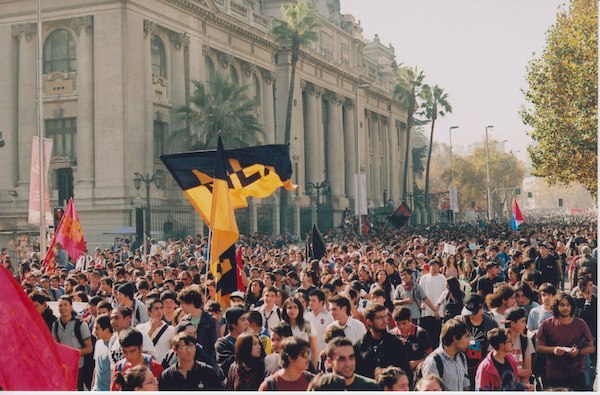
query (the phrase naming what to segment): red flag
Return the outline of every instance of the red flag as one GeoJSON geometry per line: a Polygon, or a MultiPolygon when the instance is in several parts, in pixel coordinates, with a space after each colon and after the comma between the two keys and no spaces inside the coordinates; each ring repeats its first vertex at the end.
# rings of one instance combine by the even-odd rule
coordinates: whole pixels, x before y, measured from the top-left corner
{"type": "Polygon", "coordinates": [[[0,349],[2,353],[0,367],[0,389],[10,391],[75,391],[77,387],[77,377],[80,352],[76,349],[56,344],[45,322],[23,290],[12,276],[4,267],[0,267],[0,312],[0,349]]]}
{"type": "Polygon", "coordinates": [[[71,258],[71,259],[76,260],[85,249],[85,242],[79,219],[74,206],[73,199],[70,198],[64,214],[55,233],[55,238],[56,242],[61,244],[71,258]]]}
{"type": "Polygon", "coordinates": [[[236,253],[236,257],[237,277],[237,287],[239,291],[245,292],[245,287],[242,279],[243,265],[242,250],[242,246],[239,246],[236,253]]]}

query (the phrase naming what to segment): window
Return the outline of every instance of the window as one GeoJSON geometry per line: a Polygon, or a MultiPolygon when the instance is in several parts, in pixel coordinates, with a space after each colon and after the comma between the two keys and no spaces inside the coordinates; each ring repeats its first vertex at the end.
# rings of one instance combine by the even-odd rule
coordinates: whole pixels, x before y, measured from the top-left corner
{"type": "Polygon", "coordinates": [[[151,46],[152,71],[153,75],[160,76],[158,77],[166,78],[166,56],[164,46],[161,39],[156,35],[152,37],[151,46]]]}
{"type": "Polygon", "coordinates": [[[254,95],[253,100],[254,98],[254,103],[258,106],[260,106],[261,102],[261,86],[259,80],[256,75],[255,73],[253,76],[253,85],[254,95]]]}
{"type": "Polygon", "coordinates": [[[51,119],[45,121],[46,136],[53,139],[53,149],[52,157],[58,157],[69,158],[75,162],[77,158],[76,151],[76,135],[77,127],[76,118],[64,118],[60,119],[51,119]]]}
{"type": "Polygon", "coordinates": [[[167,140],[167,136],[168,128],[167,123],[158,121],[154,121],[153,129],[154,139],[154,158],[158,158],[166,153],[165,150],[167,140]]]}
{"type": "Polygon", "coordinates": [[[73,189],[74,189],[73,182],[73,171],[71,167],[66,168],[61,168],[56,170],[56,175],[58,194],[58,201],[60,206],[66,207],[69,199],[74,196],[73,189]]]}
{"type": "Polygon", "coordinates": [[[206,56],[205,59],[205,82],[209,82],[213,80],[215,73],[214,65],[210,57],[206,56]]]}
{"type": "Polygon", "coordinates": [[[238,85],[239,85],[239,79],[238,74],[234,67],[232,65],[230,68],[230,77],[233,84],[238,85]]]}
{"type": "Polygon", "coordinates": [[[76,52],[75,43],[71,35],[67,30],[60,29],[51,33],[47,38],[44,44],[43,55],[43,68],[44,74],[55,72],[71,72],[76,70],[76,52]]]}

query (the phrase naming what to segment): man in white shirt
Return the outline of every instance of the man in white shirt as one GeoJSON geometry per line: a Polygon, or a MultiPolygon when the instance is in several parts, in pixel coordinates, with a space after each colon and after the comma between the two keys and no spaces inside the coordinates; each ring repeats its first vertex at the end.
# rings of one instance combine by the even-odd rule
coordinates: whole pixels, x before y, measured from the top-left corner
{"type": "MultiPolygon", "coordinates": [[[[132,310],[124,306],[119,306],[111,311],[110,320],[114,332],[109,342],[109,347],[111,370],[118,361],[124,357],[118,335],[123,330],[131,327],[132,317],[132,310]]],[[[143,337],[142,352],[154,356],[156,355],[156,350],[150,338],[147,333],[141,332],[143,337]]]]}
{"type": "Polygon", "coordinates": [[[263,317],[263,321],[264,327],[268,328],[269,332],[281,319],[281,313],[278,308],[275,304],[277,291],[275,287],[269,286],[264,288],[263,293],[263,298],[264,304],[255,310],[260,312],[263,317]]]}
{"type": "Polygon", "coordinates": [[[328,347],[324,340],[324,334],[327,327],[329,325],[334,321],[331,313],[325,309],[325,295],[322,290],[317,289],[310,292],[309,297],[309,306],[311,310],[304,314],[305,320],[311,321],[314,325],[318,342],[317,347],[319,354],[328,347]]]}
{"type": "Polygon", "coordinates": [[[156,351],[155,357],[158,362],[162,364],[163,360],[171,348],[171,339],[175,336],[176,332],[175,328],[163,321],[163,302],[159,299],[150,298],[146,303],[146,306],[150,316],[150,320],[146,323],[138,324],[136,327],[139,331],[148,335],[155,347],[156,351]]]}
{"type": "Polygon", "coordinates": [[[329,310],[331,313],[334,320],[328,327],[335,325],[342,327],[344,330],[345,336],[354,344],[364,337],[367,331],[363,323],[350,316],[350,308],[351,310],[350,302],[347,298],[341,295],[335,295],[328,300],[329,304],[329,310]]]}
{"type": "MultiPolygon", "coordinates": [[[[430,272],[419,278],[419,283],[430,301],[437,301],[446,288],[447,281],[444,275],[440,274],[440,264],[437,259],[433,259],[429,263],[430,272]]],[[[426,304],[421,319],[420,326],[428,332],[433,343],[435,344],[439,341],[442,323],[441,316],[442,306],[439,306],[438,310],[434,311],[426,304]]]]}

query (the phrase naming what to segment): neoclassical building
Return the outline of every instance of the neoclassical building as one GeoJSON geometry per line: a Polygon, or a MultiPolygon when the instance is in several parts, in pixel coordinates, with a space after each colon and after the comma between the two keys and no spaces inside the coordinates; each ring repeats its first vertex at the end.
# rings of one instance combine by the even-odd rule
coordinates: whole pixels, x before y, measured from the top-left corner
{"type": "MultiPolygon", "coordinates": [[[[209,81],[212,73],[223,73],[237,83],[246,85],[258,106],[257,116],[264,127],[264,143],[283,143],[290,73],[289,54],[278,46],[270,32],[274,17],[280,17],[282,0],[48,0],[43,2],[43,113],[46,136],[55,140],[48,177],[52,206],[61,205],[73,195],[89,245],[104,245],[114,238],[106,232],[136,225],[136,209],[145,204],[145,184],[136,190],[133,173],[164,175],[164,188],[149,187],[152,216],[152,234],[163,237],[178,233],[203,233],[203,226],[160,161],[160,154],[187,151],[186,142],[169,137],[184,126],[171,110],[190,101],[194,80],[209,81]]],[[[309,228],[319,212],[334,225],[340,225],[344,210],[354,211],[360,194],[363,209],[399,203],[403,195],[402,174],[406,144],[406,112],[393,97],[395,55],[393,46],[382,44],[379,38],[365,39],[354,15],[341,14],[339,0],[308,0],[318,13],[318,41],[302,50],[297,69],[293,106],[290,149],[297,192],[290,194],[291,202],[287,216],[288,230],[297,234],[309,228]],[[309,196],[306,185],[325,182],[330,186],[320,191],[321,202],[317,202],[315,190],[309,196]],[[361,179],[360,193],[355,184],[361,179]]],[[[32,136],[37,135],[36,99],[37,38],[35,1],[0,0],[0,100],[0,125],[6,145],[0,151],[0,231],[36,231],[27,221],[32,136]]],[[[277,195],[236,211],[241,232],[261,231],[278,233],[283,230],[277,195]]]]}

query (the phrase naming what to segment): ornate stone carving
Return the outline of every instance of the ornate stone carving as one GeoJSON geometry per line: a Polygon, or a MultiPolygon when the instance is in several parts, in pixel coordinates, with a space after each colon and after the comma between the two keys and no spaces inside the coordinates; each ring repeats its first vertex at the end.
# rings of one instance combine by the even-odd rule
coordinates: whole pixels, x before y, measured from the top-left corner
{"type": "Polygon", "coordinates": [[[241,64],[242,71],[244,74],[246,78],[250,78],[254,73],[256,70],[256,65],[253,64],[248,62],[242,61],[241,64]]]}
{"type": "Polygon", "coordinates": [[[160,111],[156,111],[155,118],[155,120],[161,122],[163,119],[163,115],[160,111]]]}
{"type": "Polygon", "coordinates": [[[184,39],[184,34],[181,33],[171,32],[169,34],[169,39],[171,43],[175,50],[179,51],[182,47],[184,39]]]}
{"type": "Polygon", "coordinates": [[[233,62],[234,58],[232,54],[219,53],[217,57],[219,63],[223,69],[227,69],[233,62]]]}
{"type": "Polygon", "coordinates": [[[324,88],[319,86],[315,86],[315,94],[317,98],[318,98],[322,97],[325,93],[325,89],[324,88]]]}
{"type": "Polygon", "coordinates": [[[350,110],[352,110],[354,105],[354,100],[347,98],[344,102],[343,106],[350,110]]]}
{"type": "Polygon", "coordinates": [[[19,39],[24,38],[28,41],[32,39],[34,35],[37,31],[37,27],[35,23],[24,23],[22,24],[12,25],[12,37],[18,37],[19,39]]]}
{"type": "Polygon", "coordinates": [[[78,37],[83,30],[88,34],[92,33],[93,29],[93,16],[84,16],[82,17],[77,17],[70,20],[70,26],[76,33],[78,37]]]}
{"type": "Polygon", "coordinates": [[[207,56],[211,56],[213,50],[206,44],[202,44],[202,50],[204,55],[207,56]]]}
{"type": "Polygon", "coordinates": [[[274,73],[268,70],[262,70],[261,72],[263,79],[263,80],[267,85],[271,85],[273,83],[274,79],[274,73]]]}
{"type": "Polygon", "coordinates": [[[144,20],[144,37],[148,37],[149,34],[151,36],[158,33],[159,29],[159,25],[156,23],[152,21],[148,20],[144,20]]]}
{"type": "Polygon", "coordinates": [[[335,105],[340,106],[342,105],[345,98],[341,95],[338,94],[334,92],[328,92],[326,95],[326,99],[330,102],[335,105]]]}

